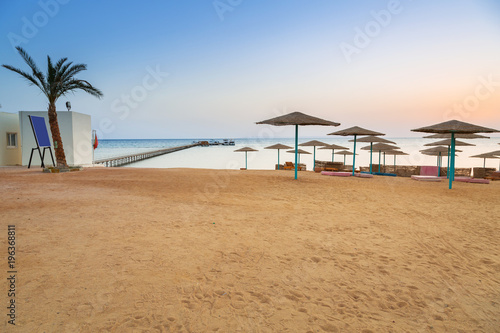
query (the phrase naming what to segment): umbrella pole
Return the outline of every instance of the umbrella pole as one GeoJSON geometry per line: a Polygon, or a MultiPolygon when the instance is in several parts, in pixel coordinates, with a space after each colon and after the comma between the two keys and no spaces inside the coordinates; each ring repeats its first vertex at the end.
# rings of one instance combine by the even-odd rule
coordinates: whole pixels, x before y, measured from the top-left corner
{"type": "Polygon", "coordinates": [[[332,162],[334,162],[334,149],[332,149],[332,162]]]}
{"type": "Polygon", "coordinates": [[[298,147],[298,125],[295,125],[295,179],[297,179],[297,175],[298,165],[297,166],[298,158],[298,151],[297,153],[298,147]]]}
{"type": "Polygon", "coordinates": [[[346,155],[344,153],[344,165],[345,167],[346,159],[346,155]]]}
{"type": "Polygon", "coordinates": [[[438,177],[440,177],[441,163],[441,152],[439,152],[438,159],[438,177]]]}
{"type": "Polygon", "coordinates": [[[448,146],[448,155],[447,170],[447,178],[449,178],[450,172],[450,146],[448,146]]]}
{"type": "Polygon", "coordinates": [[[483,164],[483,168],[485,168],[485,162],[486,158],[484,158],[483,164]]]}
{"type": "Polygon", "coordinates": [[[277,149],[278,151],[278,170],[280,170],[280,163],[279,159],[280,157],[279,153],[279,149],[277,149]]]}
{"type": "Polygon", "coordinates": [[[245,168],[247,171],[247,151],[245,151],[245,168]]]}
{"type": "Polygon", "coordinates": [[[451,134],[451,154],[450,158],[451,160],[450,171],[451,173],[449,177],[449,189],[452,189],[452,183],[454,179],[455,169],[455,136],[453,131],[451,134]]]}
{"type": "Polygon", "coordinates": [[[396,155],[394,155],[394,173],[396,173],[396,155]]]}
{"type": "Polygon", "coordinates": [[[357,135],[355,133],[354,138],[354,150],[353,159],[352,174],[354,177],[355,171],[355,164],[356,148],[356,139],[357,135]]]}
{"type": "Polygon", "coordinates": [[[373,142],[371,142],[370,145],[370,174],[372,174],[372,152],[373,142]]]}
{"type": "Polygon", "coordinates": [[[384,150],[384,172],[386,172],[386,153],[384,150]]]}
{"type": "Polygon", "coordinates": [[[317,146],[313,146],[314,148],[313,163],[313,172],[315,169],[315,147],[317,146]]]}
{"type": "Polygon", "coordinates": [[[380,174],[381,168],[381,150],[379,150],[379,154],[378,165],[378,171],[380,174]]]}

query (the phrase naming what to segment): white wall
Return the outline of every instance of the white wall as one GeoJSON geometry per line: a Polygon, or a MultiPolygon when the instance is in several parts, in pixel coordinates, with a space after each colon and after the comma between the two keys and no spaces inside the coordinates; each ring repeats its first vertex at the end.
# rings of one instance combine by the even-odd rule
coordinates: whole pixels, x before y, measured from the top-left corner
{"type": "Polygon", "coordinates": [[[13,113],[0,112],[0,166],[13,165],[21,165],[21,137],[20,132],[19,119],[17,114],[13,113]],[[18,140],[16,148],[7,147],[7,133],[17,133],[17,140],[18,140]]]}
{"type": "MultiPolygon", "coordinates": [[[[91,123],[91,117],[88,115],[71,111],[58,111],[58,122],[67,162],[69,166],[78,165],[92,165],[91,123]]],[[[47,111],[19,111],[19,119],[22,141],[22,165],[28,165],[32,148],[36,148],[36,144],[28,115],[39,116],[46,118],[46,124],[52,146],[51,149],[55,159],[54,145],[53,145],[47,111]]],[[[37,151],[34,152],[31,166],[40,166],[41,162],[37,151]]],[[[49,153],[47,149],[44,160],[46,166],[52,165],[52,161],[49,153]]]]}

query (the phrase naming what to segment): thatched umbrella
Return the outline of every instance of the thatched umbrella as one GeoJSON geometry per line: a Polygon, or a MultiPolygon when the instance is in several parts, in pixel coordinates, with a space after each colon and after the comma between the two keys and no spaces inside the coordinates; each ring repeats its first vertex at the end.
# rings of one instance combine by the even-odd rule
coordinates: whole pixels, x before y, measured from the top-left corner
{"type": "MultiPolygon", "coordinates": [[[[491,138],[486,136],[475,134],[462,134],[459,133],[455,134],[455,139],[478,139],[483,138],[487,139],[491,138]]],[[[435,139],[451,139],[451,133],[443,134],[435,134],[427,136],[422,137],[424,138],[435,139]]]]}
{"type": "MultiPolygon", "coordinates": [[[[377,144],[372,144],[369,146],[363,147],[360,149],[365,150],[373,150],[378,151],[379,155],[379,163],[378,172],[382,171],[380,167],[381,163],[381,152],[384,152],[399,149],[401,148],[399,147],[384,143],[375,143],[377,144]]],[[[385,153],[384,155],[384,167],[385,165],[385,153]]]]}
{"type": "MultiPolygon", "coordinates": [[[[373,144],[374,142],[381,143],[392,144],[396,144],[395,142],[388,140],[375,136],[366,136],[368,137],[363,137],[358,139],[357,141],[360,142],[369,142],[370,144],[370,174],[372,174],[372,160],[373,144]]],[[[349,140],[349,142],[353,142],[355,140],[349,140]]]]}
{"type": "Polygon", "coordinates": [[[243,147],[245,148],[241,148],[234,151],[237,152],[245,152],[245,169],[247,169],[247,152],[252,151],[258,151],[258,150],[248,147],[243,147]]]}
{"type": "Polygon", "coordinates": [[[341,145],[332,144],[331,145],[327,145],[323,147],[319,148],[320,149],[331,149],[332,151],[332,162],[334,162],[334,151],[337,149],[348,149],[347,147],[339,146],[341,145]]]}
{"type": "Polygon", "coordinates": [[[315,168],[315,150],[316,146],[320,146],[320,147],[328,145],[325,143],[317,140],[313,140],[305,143],[299,144],[299,146],[312,146],[314,147],[313,166],[313,171],[315,168]]]}
{"type": "Polygon", "coordinates": [[[494,159],[500,159],[500,156],[489,153],[483,153],[485,154],[481,154],[472,156],[469,157],[476,158],[483,158],[483,168],[485,168],[485,162],[487,158],[494,159]]]}
{"type": "Polygon", "coordinates": [[[363,136],[374,136],[385,135],[385,134],[369,130],[356,126],[350,128],[327,134],[330,135],[353,136],[354,136],[353,162],[353,166],[352,175],[354,175],[355,168],[356,144],[356,140],[358,135],[363,136]]]}
{"type": "Polygon", "coordinates": [[[396,172],[396,157],[397,155],[401,156],[404,155],[408,155],[410,154],[401,151],[395,150],[389,150],[385,152],[388,155],[393,155],[394,157],[394,172],[396,172]]]}
{"type": "MultiPolygon", "coordinates": [[[[337,152],[337,154],[342,155],[344,155],[344,167],[346,163],[346,155],[352,156],[355,155],[351,152],[346,150],[342,151],[337,152]]],[[[354,168],[354,163],[353,165],[353,170],[354,168]]]]}
{"type": "MultiPolygon", "coordinates": [[[[267,124],[276,126],[280,126],[295,125],[295,149],[297,152],[298,146],[298,126],[316,125],[325,126],[339,126],[340,123],[333,122],[322,119],[304,114],[300,112],[294,112],[273,118],[256,123],[259,124],[267,124]]],[[[297,179],[297,169],[298,155],[296,152],[295,157],[295,179],[297,179]]]]}
{"type": "Polygon", "coordinates": [[[286,152],[291,153],[299,154],[298,155],[298,162],[300,165],[300,155],[303,154],[311,154],[310,152],[300,149],[296,150],[290,150],[286,152]]]}
{"type": "Polygon", "coordinates": [[[418,132],[447,134],[450,133],[451,135],[451,155],[449,185],[449,189],[453,188],[452,187],[452,183],[454,179],[455,167],[455,134],[462,134],[485,133],[489,133],[500,132],[497,130],[480,126],[455,120],[451,120],[449,121],[430,126],[414,129],[411,131],[418,132]]]}
{"type": "Polygon", "coordinates": [[[277,149],[278,151],[278,171],[280,168],[280,162],[279,164],[280,157],[279,150],[282,149],[291,149],[292,147],[286,145],[280,144],[279,143],[274,145],[263,148],[266,149],[277,149]]]}
{"type": "MultiPolygon", "coordinates": [[[[437,166],[439,167],[438,172],[438,176],[440,176],[440,173],[442,161],[442,156],[446,153],[449,159],[449,152],[450,152],[449,148],[442,146],[438,146],[431,148],[419,151],[423,154],[434,156],[438,156],[437,159],[437,166]]],[[[462,151],[456,150],[456,152],[460,152],[462,151]]],[[[449,167],[448,169],[448,175],[449,173],[449,167]]]]}
{"type": "MultiPolygon", "coordinates": [[[[448,159],[447,164],[447,177],[449,177],[450,171],[450,165],[451,145],[451,138],[449,138],[443,140],[431,143],[426,144],[423,146],[446,146],[448,147],[447,154],[448,159]]],[[[460,141],[455,139],[455,147],[458,146],[475,146],[475,145],[460,141]]],[[[463,134],[460,136],[474,135],[476,134],[463,134]]]]}

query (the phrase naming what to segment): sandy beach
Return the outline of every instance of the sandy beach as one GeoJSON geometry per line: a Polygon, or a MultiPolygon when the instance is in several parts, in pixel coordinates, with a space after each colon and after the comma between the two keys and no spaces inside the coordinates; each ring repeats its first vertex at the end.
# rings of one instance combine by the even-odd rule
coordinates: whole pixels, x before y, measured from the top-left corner
{"type": "Polygon", "coordinates": [[[7,225],[16,225],[16,327],[7,323],[7,255],[2,256],[2,331],[13,332],[378,332],[498,332],[500,325],[500,181],[488,185],[455,183],[450,191],[447,183],[422,183],[405,178],[379,177],[369,179],[330,177],[302,171],[296,181],[288,171],[239,171],[188,169],[97,168],[62,174],[42,174],[40,169],[0,168],[2,251],[7,251],[7,225]]]}

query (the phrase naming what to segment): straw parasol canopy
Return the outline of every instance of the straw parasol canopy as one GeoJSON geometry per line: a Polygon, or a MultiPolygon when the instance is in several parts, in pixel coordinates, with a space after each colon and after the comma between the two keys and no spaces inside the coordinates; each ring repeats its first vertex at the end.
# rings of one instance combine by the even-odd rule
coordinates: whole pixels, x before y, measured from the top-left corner
{"type": "Polygon", "coordinates": [[[355,167],[355,158],[357,135],[364,136],[376,136],[385,135],[385,134],[369,130],[356,126],[350,128],[327,134],[329,135],[354,136],[354,147],[353,152],[354,150],[353,161],[353,166],[352,175],[354,175],[355,167]]]}
{"type": "Polygon", "coordinates": [[[247,154],[250,150],[250,152],[257,151],[258,151],[258,150],[248,147],[245,147],[238,149],[233,152],[245,152],[245,169],[247,169],[247,154]]]}
{"type": "MultiPolygon", "coordinates": [[[[258,124],[266,124],[276,126],[280,126],[295,125],[295,152],[298,148],[298,126],[314,125],[325,126],[337,126],[341,125],[338,123],[311,116],[300,112],[293,112],[291,113],[255,123],[258,124]]],[[[298,152],[295,155],[295,179],[297,179],[297,172],[298,152]]]]}
{"type": "MultiPolygon", "coordinates": [[[[351,155],[355,155],[351,152],[346,150],[342,151],[337,152],[337,154],[342,155],[344,155],[344,166],[346,163],[346,155],[353,156],[351,155]]],[[[354,167],[353,165],[353,169],[354,171],[354,167]]]]}
{"type": "MultiPolygon", "coordinates": [[[[420,150],[420,152],[425,154],[426,153],[439,153],[443,154],[444,153],[448,153],[448,148],[443,146],[438,146],[436,147],[435,147],[423,150],[420,150]]],[[[460,150],[454,150],[457,152],[463,152],[460,150]]]]}
{"type": "Polygon", "coordinates": [[[410,130],[415,132],[434,133],[441,133],[439,134],[447,133],[462,134],[485,133],[494,133],[500,131],[493,129],[484,127],[476,125],[455,120],[452,120],[434,125],[410,130]]]}
{"type": "Polygon", "coordinates": [[[291,153],[297,153],[298,155],[298,163],[300,163],[300,155],[303,154],[311,154],[310,152],[300,149],[296,149],[298,150],[290,150],[286,152],[291,153]]]}
{"type": "Polygon", "coordinates": [[[314,148],[313,165],[313,171],[315,168],[315,154],[316,146],[326,146],[327,144],[323,142],[316,140],[312,140],[298,145],[301,146],[313,146],[314,148]]]}
{"type": "Polygon", "coordinates": [[[278,152],[278,171],[280,168],[280,155],[279,153],[280,149],[291,149],[292,147],[278,143],[274,145],[263,148],[266,149],[276,149],[278,152]]]}
{"type": "MultiPolygon", "coordinates": [[[[363,150],[370,150],[370,152],[374,151],[378,151],[379,155],[378,164],[378,172],[380,172],[381,167],[381,152],[384,152],[384,166],[385,164],[385,152],[393,150],[400,149],[400,147],[395,146],[385,143],[377,143],[375,144],[371,143],[370,146],[366,146],[361,148],[363,150]]],[[[370,163],[370,171],[371,169],[371,164],[373,163],[370,163]]]]}
{"type": "MultiPolygon", "coordinates": [[[[454,135],[456,139],[478,139],[483,138],[488,139],[491,138],[486,136],[475,134],[464,134],[458,133],[454,135]]],[[[445,139],[450,138],[451,140],[451,133],[447,133],[449,134],[435,134],[427,136],[422,137],[424,138],[437,139],[445,139]]]]}
{"type": "Polygon", "coordinates": [[[411,131],[417,132],[432,133],[447,134],[451,134],[451,156],[449,179],[449,189],[452,189],[452,183],[454,179],[455,169],[455,134],[462,134],[485,133],[489,133],[500,132],[497,130],[480,126],[455,120],[449,120],[451,121],[444,122],[437,124],[425,127],[414,129],[411,131]]]}
{"type": "Polygon", "coordinates": [[[330,144],[320,148],[318,149],[331,149],[332,151],[332,162],[334,162],[334,153],[336,149],[347,149],[349,148],[338,145],[334,144],[330,144]]]}
{"type": "Polygon", "coordinates": [[[469,157],[476,158],[483,158],[483,168],[485,168],[485,165],[486,159],[500,159],[500,156],[490,153],[485,153],[481,154],[472,156],[469,157]]]}
{"type": "MultiPolygon", "coordinates": [[[[375,136],[365,136],[367,137],[363,137],[356,140],[359,142],[369,142],[370,144],[370,174],[372,174],[372,162],[373,144],[374,142],[381,143],[391,144],[395,144],[395,142],[385,139],[375,136]]],[[[353,142],[355,140],[349,140],[349,142],[353,142]]]]}
{"type": "MultiPolygon", "coordinates": [[[[426,144],[423,146],[451,146],[451,139],[446,139],[444,140],[426,144]]],[[[475,146],[474,144],[470,144],[462,141],[455,140],[455,146],[475,146]]]]}

